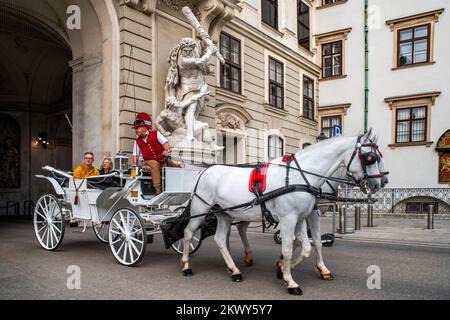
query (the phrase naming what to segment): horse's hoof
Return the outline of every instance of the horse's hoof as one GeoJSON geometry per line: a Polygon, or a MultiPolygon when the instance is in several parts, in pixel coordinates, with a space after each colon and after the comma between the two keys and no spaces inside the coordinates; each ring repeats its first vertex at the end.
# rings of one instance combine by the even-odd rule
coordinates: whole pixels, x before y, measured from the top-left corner
{"type": "Polygon", "coordinates": [[[185,269],[187,270],[183,270],[183,276],[188,277],[193,276],[193,273],[191,269],[185,269]]]}
{"type": "Polygon", "coordinates": [[[253,260],[251,259],[249,260],[244,260],[245,264],[248,266],[252,266],[253,264],[253,260]]]}
{"type": "Polygon", "coordinates": [[[289,294],[293,295],[297,295],[299,296],[303,294],[303,292],[300,287],[297,287],[293,288],[288,288],[288,290],[289,294]]]}
{"type": "Polygon", "coordinates": [[[242,275],[240,274],[235,274],[234,276],[233,274],[231,278],[233,282],[242,282],[243,280],[242,275]]]}
{"type": "Polygon", "coordinates": [[[321,279],[328,281],[334,280],[334,278],[332,274],[330,273],[328,274],[322,274],[320,275],[321,279]]]}

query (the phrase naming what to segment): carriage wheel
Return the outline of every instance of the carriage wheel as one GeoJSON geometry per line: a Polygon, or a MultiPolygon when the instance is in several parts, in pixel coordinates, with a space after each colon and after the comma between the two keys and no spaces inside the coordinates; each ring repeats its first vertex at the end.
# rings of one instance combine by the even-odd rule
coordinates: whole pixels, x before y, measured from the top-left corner
{"type": "Polygon", "coordinates": [[[34,222],[35,234],[40,244],[45,250],[52,251],[56,250],[60,245],[64,237],[65,227],[65,220],[59,200],[53,195],[43,195],[38,201],[35,207],[33,220],[34,222]]]}
{"type": "Polygon", "coordinates": [[[281,231],[279,230],[277,230],[274,235],[274,241],[278,244],[282,244],[281,231]]]}
{"type": "Polygon", "coordinates": [[[108,238],[111,251],[118,262],[123,265],[128,266],[134,266],[141,260],[145,253],[146,247],[146,231],[145,226],[140,216],[130,209],[119,209],[112,217],[109,227],[109,234],[108,238]]]}
{"type": "MultiPolygon", "coordinates": [[[[201,228],[194,233],[194,234],[191,240],[189,253],[192,254],[196,252],[200,247],[202,242],[201,235],[201,228]]],[[[177,253],[181,255],[183,254],[184,246],[184,239],[180,239],[171,246],[173,250],[177,253]]]]}
{"type": "Polygon", "coordinates": [[[109,243],[109,235],[108,237],[109,231],[109,222],[105,222],[101,223],[92,223],[93,229],[96,236],[102,243],[109,243]]]}

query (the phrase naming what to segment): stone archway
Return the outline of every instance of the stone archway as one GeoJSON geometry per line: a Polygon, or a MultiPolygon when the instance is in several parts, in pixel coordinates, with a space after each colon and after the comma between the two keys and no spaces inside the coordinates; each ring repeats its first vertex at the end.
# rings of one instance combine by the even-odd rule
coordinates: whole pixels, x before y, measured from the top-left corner
{"type": "Polygon", "coordinates": [[[98,164],[103,156],[110,156],[118,150],[120,46],[120,38],[117,13],[113,1],[105,0],[81,0],[67,1],[37,0],[33,1],[19,0],[0,0],[0,35],[4,41],[0,41],[0,80],[7,85],[0,85],[0,111],[9,113],[21,126],[21,143],[23,158],[27,166],[21,166],[20,180],[24,183],[14,192],[3,195],[0,189],[0,199],[22,201],[28,199],[36,200],[39,195],[49,191],[48,186],[35,180],[34,174],[41,173],[41,166],[48,164],[57,166],[64,170],[71,170],[76,163],[80,162],[83,152],[89,150],[95,152],[98,164]],[[70,4],[80,7],[81,17],[81,29],[68,30],[66,22],[69,16],[67,9],[70,4]],[[33,146],[34,141],[42,133],[48,134],[50,145],[46,150],[33,146]]]}

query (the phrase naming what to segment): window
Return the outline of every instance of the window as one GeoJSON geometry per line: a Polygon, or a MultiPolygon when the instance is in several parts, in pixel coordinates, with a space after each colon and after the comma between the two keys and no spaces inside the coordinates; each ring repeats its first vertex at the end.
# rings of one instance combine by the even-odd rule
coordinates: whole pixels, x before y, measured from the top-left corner
{"type": "Polygon", "coordinates": [[[284,143],[283,139],[277,135],[270,135],[268,138],[268,155],[269,161],[279,157],[283,156],[284,152],[284,146],[283,148],[284,143]]]}
{"type": "Polygon", "coordinates": [[[440,16],[444,11],[444,7],[436,10],[401,17],[386,21],[386,23],[389,27],[391,32],[393,32],[393,66],[392,70],[404,69],[406,67],[415,67],[424,66],[435,63],[434,58],[434,37],[435,31],[438,27],[437,23],[439,22],[440,16]]]}
{"type": "Polygon", "coordinates": [[[342,41],[338,41],[330,43],[322,44],[322,78],[325,78],[342,75],[342,41]]]}
{"type": "Polygon", "coordinates": [[[322,5],[326,5],[340,2],[344,1],[342,0],[322,0],[322,5]]]}
{"type": "Polygon", "coordinates": [[[430,147],[433,143],[430,139],[431,118],[432,108],[435,104],[436,99],[442,94],[438,90],[431,92],[417,93],[409,95],[396,96],[385,98],[385,101],[392,111],[391,124],[391,143],[388,145],[390,148],[416,146],[425,146],[430,147]]]}
{"type": "Polygon", "coordinates": [[[276,0],[262,0],[262,21],[272,27],[276,29],[278,29],[278,1],[276,0]]]}
{"type": "Polygon", "coordinates": [[[322,72],[320,81],[325,81],[339,79],[346,77],[345,72],[345,45],[352,28],[345,28],[347,29],[342,29],[315,35],[317,45],[320,46],[321,62],[322,72]]]}
{"type": "Polygon", "coordinates": [[[222,32],[220,39],[220,49],[221,53],[225,60],[225,64],[221,65],[221,87],[225,89],[230,90],[237,93],[241,93],[241,56],[240,41],[222,32]]]}
{"type": "Polygon", "coordinates": [[[309,6],[307,5],[302,1],[298,1],[298,13],[297,34],[300,47],[301,46],[308,50],[310,49],[310,23],[309,6]]]}
{"type": "Polygon", "coordinates": [[[436,202],[407,202],[406,205],[406,213],[428,213],[429,204],[434,206],[433,212],[438,212],[438,203],[436,202]]]}
{"type": "Polygon", "coordinates": [[[307,147],[311,146],[311,143],[304,143],[302,146],[302,150],[306,149],[307,147]]]}
{"type": "Polygon", "coordinates": [[[427,107],[417,107],[411,108],[397,109],[396,114],[396,143],[421,142],[426,141],[427,107]]]}
{"type": "Polygon", "coordinates": [[[402,66],[407,65],[420,63],[429,62],[430,24],[419,26],[413,28],[409,28],[403,29],[398,30],[398,66],[402,66]]]}
{"type": "Polygon", "coordinates": [[[336,115],[338,116],[330,116],[322,117],[321,120],[321,132],[323,132],[325,136],[329,138],[332,137],[333,130],[333,126],[336,125],[342,126],[342,119],[341,115],[336,115]]]}
{"type": "Polygon", "coordinates": [[[283,63],[278,61],[273,58],[269,57],[269,104],[272,106],[277,107],[282,109],[284,105],[284,78],[283,74],[284,70],[282,69],[284,68],[283,63]]]}
{"type": "Polygon", "coordinates": [[[314,81],[308,77],[304,76],[303,79],[303,117],[313,120],[314,120],[314,81]]]}

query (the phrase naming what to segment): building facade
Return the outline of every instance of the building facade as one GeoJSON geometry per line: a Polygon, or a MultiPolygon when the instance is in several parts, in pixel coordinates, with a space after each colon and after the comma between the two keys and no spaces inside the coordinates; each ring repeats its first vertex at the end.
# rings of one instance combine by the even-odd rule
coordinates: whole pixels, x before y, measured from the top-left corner
{"type": "Polygon", "coordinates": [[[288,152],[294,152],[314,143],[320,132],[330,136],[335,123],[342,126],[344,135],[357,135],[371,126],[379,137],[379,144],[391,173],[389,188],[383,191],[380,211],[424,211],[429,203],[437,204],[440,212],[448,212],[450,169],[449,97],[446,88],[450,75],[450,66],[446,58],[450,50],[445,31],[449,29],[448,4],[446,0],[418,1],[356,0],[70,0],[0,0],[0,125],[4,130],[0,132],[2,167],[0,179],[0,206],[3,213],[9,207],[25,210],[25,200],[33,200],[50,189],[35,178],[45,164],[69,171],[80,162],[85,151],[94,151],[97,167],[103,158],[113,156],[120,150],[131,154],[134,136],[131,126],[137,112],[146,111],[155,118],[165,107],[164,85],[169,66],[168,55],[183,37],[199,38],[180,11],[184,5],[191,7],[204,29],[208,31],[226,61],[222,66],[213,57],[210,68],[214,73],[206,78],[211,92],[201,119],[215,130],[217,144],[224,147],[219,163],[236,163],[265,161],[288,152]]]}
{"type": "Polygon", "coordinates": [[[437,148],[439,141],[444,141],[450,126],[450,93],[448,89],[450,62],[447,58],[450,51],[450,46],[447,40],[447,33],[450,28],[449,2],[444,0],[422,1],[352,0],[317,1],[316,15],[317,25],[315,40],[318,46],[317,64],[321,65],[319,119],[320,130],[329,135],[333,124],[342,125],[344,135],[354,135],[371,126],[379,137],[378,141],[390,172],[389,189],[384,191],[387,196],[385,210],[413,212],[425,212],[429,203],[437,205],[440,212],[449,212],[450,191],[448,175],[450,171],[445,165],[448,161],[448,148],[437,148]]]}
{"type": "Polygon", "coordinates": [[[104,157],[110,157],[120,150],[131,154],[134,135],[131,125],[137,112],[147,112],[155,118],[165,107],[164,86],[169,65],[168,60],[169,51],[184,37],[198,37],[181,13],[183,5],[191,7],[205,30],[210,34],[227,62],[221,66],[215,58],[211,60],[213,75],[206,77],[211,93],[208,98],[208,106],[200,118],[216,129],[217,143],[225,147],[219,162],[232,163],[264,161],[301,148],[315,142],[318,134],[317,115],[320,70],[315,54],[313,1],[268,1],[200,0],[194,1],[152,0],[93,0],[53,1],[0,0],[0,125],[5,128],[1,147],[5,150],[0,189],[0,198],[2,211],[11,204],[25,208],[24,200],[35,200],[50,189],[34,177],[45,164],[69,171],[81,161],[84,151],[94,151],[97,167],[104,157]]]}

